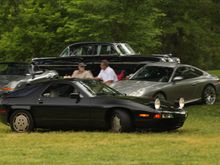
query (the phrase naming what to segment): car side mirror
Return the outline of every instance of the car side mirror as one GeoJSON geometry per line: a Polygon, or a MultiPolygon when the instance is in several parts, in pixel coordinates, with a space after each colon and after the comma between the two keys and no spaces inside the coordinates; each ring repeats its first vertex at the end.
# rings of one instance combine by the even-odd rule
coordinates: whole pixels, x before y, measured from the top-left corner
{"type": "Polygon", "coordinates": [[[177,77],[174,77],[173,82],[177,82],[183,80],[183,77],[179,76],[175,76],[177,77]]]}
{"type": "Polygon", "coordinates": [[[76,99],[77,104],[80,100],[80,94],[78,93],[71,93],[70,96],[71,99],[76,99]]]}

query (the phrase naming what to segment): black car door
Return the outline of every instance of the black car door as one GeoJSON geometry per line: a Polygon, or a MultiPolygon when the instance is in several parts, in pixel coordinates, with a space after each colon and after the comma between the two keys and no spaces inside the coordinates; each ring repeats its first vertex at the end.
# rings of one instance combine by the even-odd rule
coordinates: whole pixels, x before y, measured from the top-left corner
{"type": "Polygon", "coordinates": [[[39,96],[37,106],[35,106],[34,110],[36,121],[38,126],[50,126],[55,128],[58,127],[64,127],[68,128],[79,127],[83,127],[90,126],[90,111],[87,104],[85,102],[86,98],[85,100],[82,95],[81,95],[79,100],[75,98],[71,98],[70,95],[74,93],[75,94],[78,92],[74,86],[70,83],[54,83],[56,84],[51,84],[48,88],[44,90],[42,94],[39,96]]]}

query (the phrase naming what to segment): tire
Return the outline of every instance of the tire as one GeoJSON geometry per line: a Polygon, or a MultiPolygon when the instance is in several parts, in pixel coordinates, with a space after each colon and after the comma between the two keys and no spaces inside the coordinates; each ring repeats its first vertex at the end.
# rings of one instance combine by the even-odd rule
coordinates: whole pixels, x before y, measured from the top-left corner
{"type": "Polygon", "coordinates": [[[155,94],[154,98],[157,99],[157,98],[161,100],[162,101],[166,101],[166,98],[164,94],[162,93],[158,93],[156,94],[155,94]]]}
{"type": "Polygon", "coordinates": [[[126,112],[121,110],[116,110],[116,112],[115,110],[111,116],[110,125],[110,131],[113,132],[117,133],[126,132],[130,132],[132,129],[132,123],[130,115],[126,112]]]}
{"type": "Polygon", "coordinates": [[[209,105],[213,105],[215,103],[216,99],[216,93],[215,88],[211,85],[209,85],[205,87],[202,94],[202,100],[204,104],[209,105]]]}
{"type": "Polygon", "coordinates": [[[10,126],[12,130],[13,131],[21,133],[24,132],[30,132],[34,130],[34,124],[32,116],[29,112],[22,110],[18,110],[16,111],[11,115],[10,120],[10,126]]]}

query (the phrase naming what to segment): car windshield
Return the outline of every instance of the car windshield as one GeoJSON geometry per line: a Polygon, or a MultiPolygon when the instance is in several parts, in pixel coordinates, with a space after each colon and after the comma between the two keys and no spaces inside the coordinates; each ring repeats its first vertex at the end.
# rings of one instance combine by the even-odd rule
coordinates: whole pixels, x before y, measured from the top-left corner
{"type": "Polygon", "coordinates": [[[121,55],[133,55],[138,54],[130,47],[131,46],[126,43],[120,43],[116,45],[118,46],[117,47],[120,52],[121,55]]]}
{"type": "Polygon", "coordinates": [[[167,82],[169,81],[171,76],[173,72],[173,68],[166,67],[154,66],[147,66],[142,68],[134,74],[130,79],[133,80],[141,80],[145,81],[162,82],[167,82]]]}
{"type": "Polygon", "coordinates": [[[118,95],[122,95],[121,93],[104,84],[101,82],[94,80],[83,80],[85,81],[81,80],[83,81],[79,81],[79,83],[84,89],[85,90],[94,96],[95,95],[109,95],[113,96],[118,95]]]}
{"type": "Polygon", "coordinates": [[[27,75],[25,74],[29,73],[29,67],[31,67],[27,64],[19,63],[0,63],[0,75],[27,75]]]}

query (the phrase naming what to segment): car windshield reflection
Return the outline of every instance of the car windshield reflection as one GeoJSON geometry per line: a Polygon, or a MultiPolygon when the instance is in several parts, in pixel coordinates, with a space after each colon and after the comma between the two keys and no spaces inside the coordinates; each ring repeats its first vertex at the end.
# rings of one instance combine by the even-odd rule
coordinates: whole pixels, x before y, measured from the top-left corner
{"type": "Polygon", "coordinates": [[[93,96],[106,95],[116,96],[117,95],[122,95],[121,93],[117,91],[102,83],[98,81],[94,80],[88,80],[82,81],[84,80],[80,81],[79,82],[82,87],[83,85],[84,90],[89,93],[93,95],[93,96]]]}
{"type": "Polygon", "coordinates": [[[117,44],[117,48],[119,49],[121,55],[134,55],[137,53],[130,47],[131,46],[126,43],[119,43],[121,44],[117,44]]]}
{"type": "Polygon", "coordinates": [[[145,81],[162,82],[167,82],[169,81],[171,76],[173,72],[173,68],[165,67],[151,66],[147,66],[142,68],[139,71],[131,77],[130,80],[141,80],[145,81]]]}

